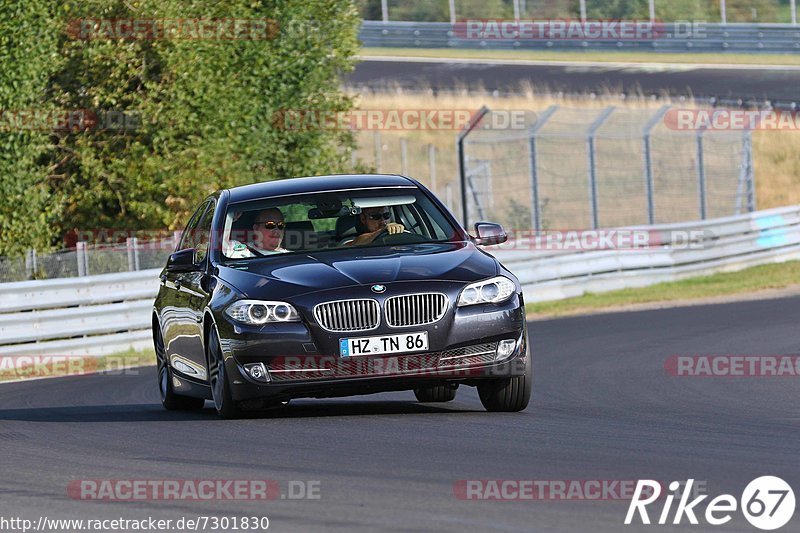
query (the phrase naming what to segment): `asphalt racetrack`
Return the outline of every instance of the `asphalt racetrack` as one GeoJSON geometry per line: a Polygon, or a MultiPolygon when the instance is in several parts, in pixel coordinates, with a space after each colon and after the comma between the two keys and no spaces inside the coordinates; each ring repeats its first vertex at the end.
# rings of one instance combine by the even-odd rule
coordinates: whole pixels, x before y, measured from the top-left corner
{"type": "Polygon", "coordinates": [[[350,86],[378,89],[396,86],[410,89],[422,87],[442,91],[460,87],[479,88],[503,93],[519,91],[526,84],[544,92],[562,92],[571,94],[596,93],[690,96],[718,99],[729,105],[740,99],[745,103],[760,104],[767,100],[785,104],[800,101],[800,67],[768,68],[753,67],[711,68],[698,65],[642,65],[638,66],[596,63],[592,64],[515,64],[461,60],[425,60],[419,61],[397,60],[387,61],[370,59],[359,63],[346,80],[350,86]]]}
{"type": "MultiPolygon", "coordinates": [[[[521,414],[490,414],[483,411],[473,388],[461,388],[455,401],[447,404],[418,404],[410,392],[327,400],[301,400],[253,420],[219,421],[208,403],[204,412],[183,414],[161,410],[153,367],[121,375],[100,375],[0,384],[0,516],[31,518],[178,518],[201,516],[269,516],[271,531],[600,531],[756,531],[738,511],[725,527],[697,526],[624,526],[626,501],[479,501],[456,498],[453,486],[460,480],[662,480],[702,480],[711,497],[728,492],[738,499],[749,481],[764,474],[780,476],[796,489],[800,486],[800,381],[795,377],[724,378],[671,376],[663,368],[671,355],[728,354],[769,355],[797,354],[800,347],[800,297],[531,322],[535,378],[533,403],[521,414]],[[319,499],[276,499],[268,501],[85,501],[68,496],[69,481],[84,479],[193,480],[269,479],[278,481],[285,498],[289,480],[319,481],[319,499]]],[[[782,531],[800,531],[798,514],[782,531]]],[[[662,510],[660,503],[650,514],[655,521],[662,510]]]]}

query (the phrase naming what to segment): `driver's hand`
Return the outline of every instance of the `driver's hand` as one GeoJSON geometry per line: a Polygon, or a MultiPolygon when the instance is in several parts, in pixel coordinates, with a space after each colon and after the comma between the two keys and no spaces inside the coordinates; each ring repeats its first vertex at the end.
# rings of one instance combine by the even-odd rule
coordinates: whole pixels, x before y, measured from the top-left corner
{"type": "Polygon", "coordinates": [[[399,223],[392,222],[387,224],[386,228],[387,232],[391,235],[403,233],[405,229],[403,225],[399,223]]]}

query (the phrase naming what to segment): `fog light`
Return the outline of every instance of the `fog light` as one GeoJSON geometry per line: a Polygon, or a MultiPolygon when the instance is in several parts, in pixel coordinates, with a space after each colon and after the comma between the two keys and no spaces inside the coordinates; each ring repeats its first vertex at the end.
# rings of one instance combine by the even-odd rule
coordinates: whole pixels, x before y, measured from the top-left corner
{"type": "Polygon", "coordinates": [[[497,348],[495,361],[501,361],[506,359],[512,355],[516,347],[516,340],[506,340],[500,341],[497,348]]]}
{"type": "Polygon", "coordinates": [[[270,377],[264,364],[262,363],[252,363],[250,364],[245,364],[244,368],[247,373],[249,377],[256,381],[263,382],[270,382],[270,377]]]}
{"type": "Polygon", "coordinates": [[[185,374],[191,374],[195,375],[198,373],[194,369],[182,361],[181,360],[173,359],[172,364],[174,369],[179,371],[185,374]]]}

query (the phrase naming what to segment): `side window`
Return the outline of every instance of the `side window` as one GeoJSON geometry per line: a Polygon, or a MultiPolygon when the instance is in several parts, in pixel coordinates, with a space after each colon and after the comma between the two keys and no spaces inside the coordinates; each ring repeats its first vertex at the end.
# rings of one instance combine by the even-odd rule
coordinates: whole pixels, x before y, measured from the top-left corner
{"type": "Polygon", "coordinates": [[[410,205],[402,205],[399,207],[400,215],[400,220],[407,230],[421,235],[428,236],[429,231],[422,224],[418,213],[414,207],[410,205]]]}
{"type": "Polygon", "coordinates": [[[414,204],[400,206],[403,218],[408,220],[408,224],[404,224],[409,230],[436,240],[442,240],[447,238],[447,236],[442,228],[436,220],[430,216],[430,211],[426,211],[424,207],[414,204]]]}
{"type": "Polygon", "coordinates": [[[208,202],[203,202],[195,212],[187,224],[187,225],[182,234],[180,242],[176,250],[182,250],[194,247],[195,233],[201,217],[204,213],[207,206],[208,206],[208,202]]]}
{"type": "Polygon", "coordinates": [[[195,256],[195,263],[202,263],[207,258],[213,219],[215,208],[215,202],[211,201],[208,208],[198,224],[195,234],[195,246],[196,251],[195,256]]]}

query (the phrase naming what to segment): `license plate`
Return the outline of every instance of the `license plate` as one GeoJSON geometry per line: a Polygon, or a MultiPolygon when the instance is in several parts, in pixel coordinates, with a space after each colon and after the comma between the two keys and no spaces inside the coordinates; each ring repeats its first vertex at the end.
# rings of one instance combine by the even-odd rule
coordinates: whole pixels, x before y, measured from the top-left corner
{"type": "Polygon", "coordinates": [[[344,357],[415,352],[428,350],[428,339],[427,332],[418,332],[414,333],[409,333],[393,335],[352,338],[344,338],[340,339],[340,355],[344,357]]]}

